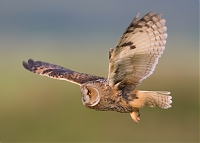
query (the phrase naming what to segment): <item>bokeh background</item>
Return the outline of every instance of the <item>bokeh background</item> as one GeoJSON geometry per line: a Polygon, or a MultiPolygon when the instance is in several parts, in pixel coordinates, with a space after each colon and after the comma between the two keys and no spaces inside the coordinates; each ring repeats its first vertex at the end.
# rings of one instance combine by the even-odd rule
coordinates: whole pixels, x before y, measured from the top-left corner
{"type": "Polygon", "coordinates": [[[163,1],[157,0],[103,0],[99,1],[95,0],[1,0],[0,3],[0,141],[39,141],[100,142],[198,142],[199,138],[199,38],[199,1],[181,0],[167,0],[163,1]],[[82,105],[80,92],[78,86],[67,82],[55,80],[33,74],[25,70],[22,66],[22,61],[31,58],[56,64],[81,72],[107,77],[108,69],[108,53],[109,49],[115,47],[121,35],[139,11],[142,16],[152,10],[156,13],[162,13],[168,28],[168,36],[166,48],[153,75],[142,82],[138,89],[145,90],[164,90],[170,91],[173,98],[172,108],[166,110],[158,108],[152,108],[146,107],[140,110],[141,116],[141,120],[139,124],[134,123],[129,114],[123,114],[115,112],[104,112],[91,110],[86,108],[82,105]]]}

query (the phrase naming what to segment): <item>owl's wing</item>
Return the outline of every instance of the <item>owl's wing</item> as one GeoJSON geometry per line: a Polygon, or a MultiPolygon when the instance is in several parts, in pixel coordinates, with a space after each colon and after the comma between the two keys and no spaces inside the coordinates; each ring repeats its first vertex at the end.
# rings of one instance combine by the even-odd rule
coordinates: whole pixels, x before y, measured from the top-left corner
{"type": "Polygon", "coordinates": [[[47,63],[39,61],[34,61],[31,59],[29,59],[27,63],[23,61],[22,65],[23,63],[24,68],[34,73],[56,79],[60,80],[64,80],[80,85],[89,81],[101,79],[105,79],[102,77],[100,77],[87,74],[81,73],[76,72],[63,67],[47,63]]]}
{"type": "Polygon", "coordinates": [[[165,47],[167,35],[166,32],[167,29],[165,25],[165,20],[161,18],[161,14],[153,15],[152,11],[139,20],[138,21],[139,15],[138,13],[120,39],[115,49],[111,50],[110,53],[109,66],[108,83],[111,87],[116,85],[121,87],[119,88],[129,87],[133,88],[141,83],[142,80],[146,78],[152,74],[155,68],[159,58],[162,54],[165,47]]]}

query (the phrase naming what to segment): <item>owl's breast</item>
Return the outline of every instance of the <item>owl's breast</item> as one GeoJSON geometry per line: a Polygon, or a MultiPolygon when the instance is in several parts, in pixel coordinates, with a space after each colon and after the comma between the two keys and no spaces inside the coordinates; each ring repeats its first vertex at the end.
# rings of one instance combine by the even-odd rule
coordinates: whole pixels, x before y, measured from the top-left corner
{"type": "Polygon", "coordinates": [[[101,98],[98,104],[94,106],[87,106],[87,105],[85,106],[91,109],[103,111],[115,111],[123,113],[129,113],[133,111],[133,108],[129,105],[127,103],[123,98],[119,97],[113,98],[112,98],[105,97],[101,98]]]}

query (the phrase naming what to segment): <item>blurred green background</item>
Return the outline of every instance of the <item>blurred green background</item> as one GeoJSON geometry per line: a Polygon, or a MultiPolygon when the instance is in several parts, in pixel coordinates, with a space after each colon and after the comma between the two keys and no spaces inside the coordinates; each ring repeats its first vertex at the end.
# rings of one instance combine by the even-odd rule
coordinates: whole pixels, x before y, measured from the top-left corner
{"type": "Polygon", "coordinates": [[[0,2],[0,141],[41,141],[108,142],[198,142],[199,138],[199,40],[199,1],[179,0],[175,1],[171,0],[166,1],[154,0],[127,0],[123,1],[119,0],[102,0],[100,1],[92,0],[2,0],[0,2]],[[109,49],[115,46],[124,30],[130,23],[137,13],[140,12],[142,16],[152,10],[156,13],[162,13],[167,22],[168,32],[168,37],[166,47],[163,55],[160,59],[154,74],[142,82],[138,89],[145,90],[164,90],[170,91],[173,98],[172,108],[166,110],[158,108],[152,108],[146,107],[140,110],[141,116],[141,120],[139,124],[134,123],[129,114],[125,114],[114,112],[104,112],[87,109],[82,104],[80,91],[78,86],[67,82],[55,80],[33,74],[25,70],[22,66],[21,62],[30,58],[60,65],[76,71],[107,77],[108,67],[108,53],[109,49]]]}

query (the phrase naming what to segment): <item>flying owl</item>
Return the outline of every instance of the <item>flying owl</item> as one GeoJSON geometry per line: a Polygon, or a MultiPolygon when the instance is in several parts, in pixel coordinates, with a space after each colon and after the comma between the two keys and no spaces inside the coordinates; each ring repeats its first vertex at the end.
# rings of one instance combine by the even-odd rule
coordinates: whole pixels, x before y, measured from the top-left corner
{"type": "Polygon", "coordinates": [[[30,58],[27,63],[23,61],[24,68],[34,73],[56,79],[61,80],[65,80],[79,85],[80,87],[82,98],[82,103],[87,107],[91,109],[99,110],[104,111],[116,111],[122,113],[130,113],[131,117],[135,122],[139,122],[140,118],[139,109],[146,105],[152,107],[157,106],[164,109],[167,109],[171,107],[172,99],[171,95],[169,97],[170,92],[164,91],[145,91],[137,90],[136,87],[146,78],[152,74],[158,62],[158,60],[161,56],[165,48],[166,40],[167,36],[166,31],[165,20],[161,18],[161,14],[153,14],[153,12],[150,12],[140,19],[139,20],[139,12],[128,27],[123,34],[118,43],[114,49],[110,49],[109,54],[109,67],[108,78],[101,77],[83,73],[80,73],[63,67],[39,61],[34,61],[30,58]]]}

